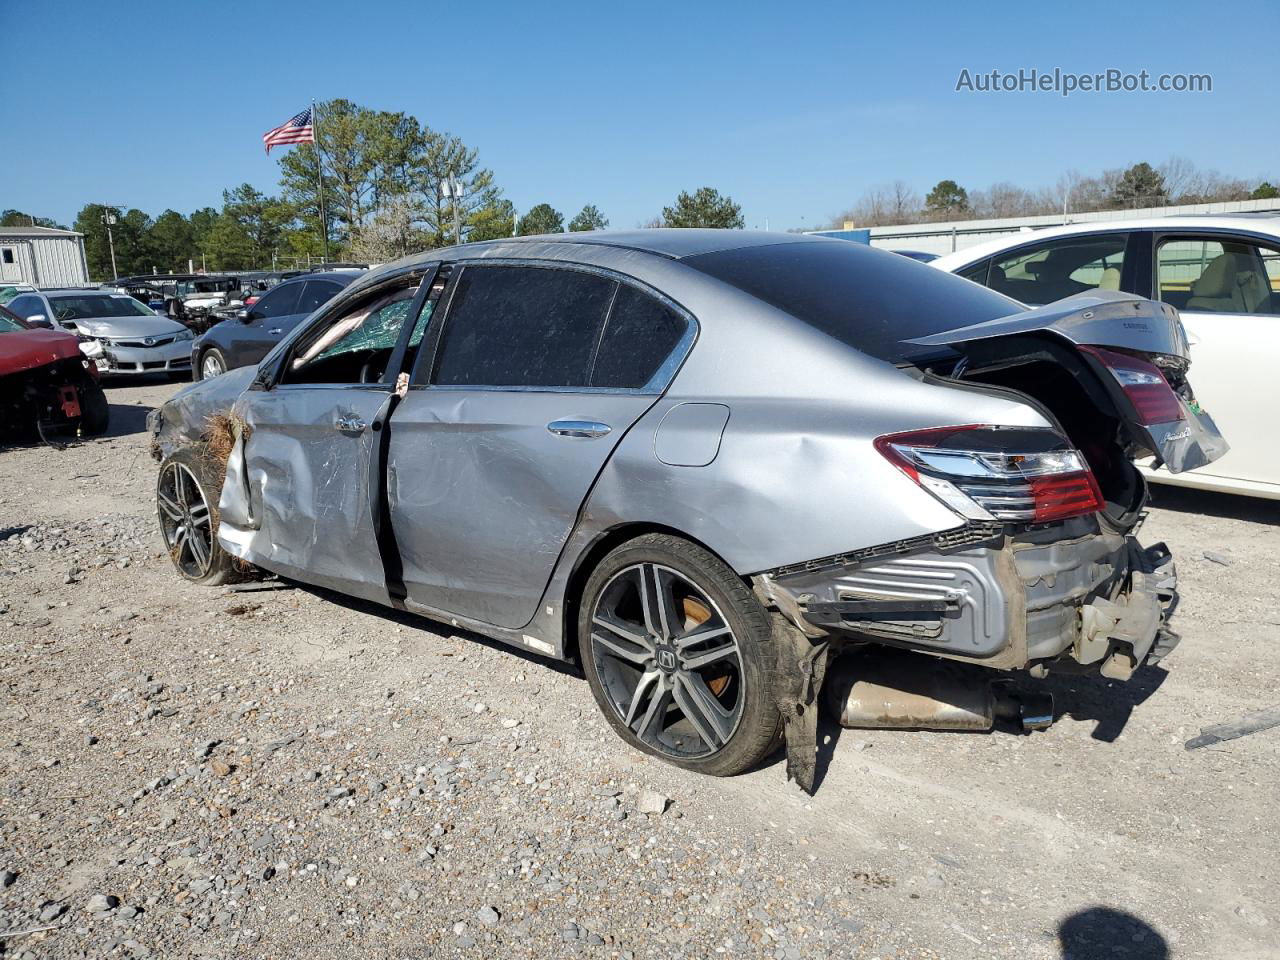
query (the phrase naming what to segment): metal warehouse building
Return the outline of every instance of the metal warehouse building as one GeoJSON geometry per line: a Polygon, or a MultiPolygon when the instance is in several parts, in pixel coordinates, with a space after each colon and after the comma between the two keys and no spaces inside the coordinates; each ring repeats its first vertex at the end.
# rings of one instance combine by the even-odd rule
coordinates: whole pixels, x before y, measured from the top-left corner
{"type": "Polygon", "coordinates": [[[28,227],[0,227],[0,285],[23,283],[43,287],[87,285],[89,281],[83,234],[72,231],[32,226],[28,227]]]}
{"type": "Polygon", "coordinates": [[[1071,223],[1101,222],[1180,215],[1228,215],[1236,213],[1280,212],[1280,199],[1235,201],[1076,213],[998,219],[938,222],[878,226],[857,230],[852,222],[846,222],[844,230],[808,231],[817,234],[855,240],[891,250],[908,250],[943,255],[1005,235],[1071,223]],[[856,234],[869,233],[867,240],[856,234]]]}

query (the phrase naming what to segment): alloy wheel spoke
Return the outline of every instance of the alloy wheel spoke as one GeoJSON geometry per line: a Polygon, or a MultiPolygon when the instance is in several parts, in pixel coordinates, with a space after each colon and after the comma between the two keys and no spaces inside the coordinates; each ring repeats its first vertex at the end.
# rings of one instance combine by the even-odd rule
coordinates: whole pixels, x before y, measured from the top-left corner
{"type": "Polygon", "coordinates": [[[728,740],[733,724],[733,711],[724,709],[698,674],[682,672],[676,675],[676,688],[683,696],[677,695],[676,700],[685,715],[699,730],[709,747],[718,748],[728,740]]]}
{"type": "Polygon", "coordinates": [[[597,613],[593,618],[593,622],[596,626],[608,631],[612,634],[633,644],[652,649],[652,642],[648,634],[637,625],[619,621],[613,618],[597,613]]]}
{"type": "Polygon", "coordinates": [[[727,635],[732,639],[732,629],[726,625],[708,627],[702,623],[692,631],[677,638],[674,642],[675,647],[682,652],[696,645],[727,635]]]}
{"type": "Polygon", "coordinates": [[[728,641],[711,649],[683,656],[681,662],[684,669],[689,670],[698,670],[716,662],[736,655],[738,647],[735,641],[730,637],[728,641]]]}
{"type": "Polygon", "coordinates": [[[157,498],[159,506],[164,515],[173,521],[180,522],[183,518],[182,510],[178,504],[170,497],[164,493],[159,493],[157,498]]]}
{"type": "Polygon", "coordinates": [[[180,467],[174,467],[174,483],[176,500],[181,507],[185,507],[188,503],[186,486],[185,481],[185,471],[180,467]]]}
{"type": "Polygon", "coordinates": [[[628,727],[632,727],[636,717],[640,712],[645,700],[645,695],[654,684],[662,676],[657,670],[650,670],[643,673],[637,682],[624,718],[624,722],[628,727]]]}
{"type": "Polygon", "coordinates": [[[186,546],[189,532],[185,524],[181,524],[176,528],[172,548],[181,552],[186,546]]]}
{"type": "Polygon", "coordinates": [[[198,565],[203,569],[207,566],[209,555],[208,548],[202,536],[197,532],[193,531],[188,540],[191,550],[192,555],[198,565]]]}
{"type": "Polygon", "coordinates": [[[636,645],[609,635],[601,631],[594,631],[591,636],[594,642],[605,648],[607,652],[616,657],[637,665],[642,665],[651,657],[651,650],[647,647],[636,645]]]}
{"type": "Polygon", "coordinates": [[[209,524],[210,516],[210,512],[208,507],[204,502],[189,506],[189,515],[191,523],[193,527],[205,527],[209,524]]]}
{"type": "Polygon", "coordinates": [[[637,568],[639,579],[639,590],[645,627],[651,636],[666,639],[668,635],[666,631],[661,608],[657,580],[658,572],[653,564],[642,564],[637,568]]]}
{"type": "Polygon", "coordinates": [[[654,742],[662,729],[654,729],[660,726],[660,722],[665,716],[667,706],[671,699],[671,690],[666,676],[658,673],[656,684],[647,708],[636,730],[636,734],[643,740],[654,742]]]}

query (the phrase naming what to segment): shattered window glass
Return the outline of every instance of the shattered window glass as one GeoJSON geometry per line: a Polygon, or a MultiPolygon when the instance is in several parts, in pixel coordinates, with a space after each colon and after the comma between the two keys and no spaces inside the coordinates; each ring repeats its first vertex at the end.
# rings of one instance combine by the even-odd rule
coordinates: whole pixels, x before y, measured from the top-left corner
{"type": "Polygon", "coordinates": [[[476,266],[466,267],[458,279],[443,334],[434,382],[443,385],[582,387],[588,386],[591,360],[616,282],[595,274],[572,270],[516,266],[476,266]]]}
{"type": "Polygon", "coordinates": [[[381,381],[417,289],[411,284],[386,293],[371,301],[365,301],[339,317],[313,340],[305,345],[292,360],[284,383],[373,383],[381,381]]]}

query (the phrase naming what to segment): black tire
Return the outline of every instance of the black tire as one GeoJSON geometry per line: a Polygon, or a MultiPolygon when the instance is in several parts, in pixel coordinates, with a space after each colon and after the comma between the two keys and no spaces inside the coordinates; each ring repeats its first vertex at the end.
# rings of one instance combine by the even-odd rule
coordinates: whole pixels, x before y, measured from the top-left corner
{"type": "Polygon", "coordinates": [[[778,746],[782,721],[776,703],[774,677],[776,660],[770,616],[748,587],[724,562],[697,545],[668,534],[648,534],[622,544],[603,559],[586,582],[579,610],[579,652],[594,697],[614,731],[632,746],[684,769],[715,776],[732,776],[755,767],[778,746]],[[653,614],[645,607],[642,625],[634,612],[642,591],[676,615],[653,614]],[[622,634],[600,629],[598,616],[624,628],[622,634]],[[654,704],[663,690],[667,705],[654,704]],[[716,698],[708,711],[706,693],[716,698]],[[658,631],[645,627],[661,620],[658,631]],[[703,634],[717,639],[697,640],[703,634]],[[670,620],[681,621],[668,630],[670,620]]]}
{"type": "Polygon", "coordinates": [[[79,401],[81,409],[80,432],[83,436],[99,436],[106,432],[109,426],[110,414],[110,406],[102,386],[95,380],[87,378],[79,388],[79,401]]]}
{"type": "Polygon", "coordinates": [[[211,347],[201,352],[197,366],[192,369],[192,380],[202,380],[211,378],[225,372],[229,369],[225,355],[219,349],[211,347]],[[216,374],[211,373],[207,378],[205,374],[205,366],[208,361],[220,367],[220,372],[216,374]]]}
{"type": "Polygon", "coordinates": [[[210,586],[222,585],[242,579],[237,560],[221,548],[217,540],[217,503],[226,464],[218,464],[201,444],[180,448],[162,462],[157,483],[157,514],[165,547],[179,575],[193,582],[210,586]],[[176,486],[177,478],[181,478],[183,489],[180,493],[176,486]]]}

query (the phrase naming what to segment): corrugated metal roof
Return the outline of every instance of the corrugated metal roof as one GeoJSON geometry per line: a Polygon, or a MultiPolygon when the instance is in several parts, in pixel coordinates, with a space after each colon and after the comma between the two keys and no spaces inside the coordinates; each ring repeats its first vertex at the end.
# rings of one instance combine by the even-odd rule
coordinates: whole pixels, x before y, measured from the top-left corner
{"type": "Polygon", "coordinates": [[[20,227],[0,227],[0,237],[77,237],[84,235],[74,231],[34,226],[20,227]]]}

